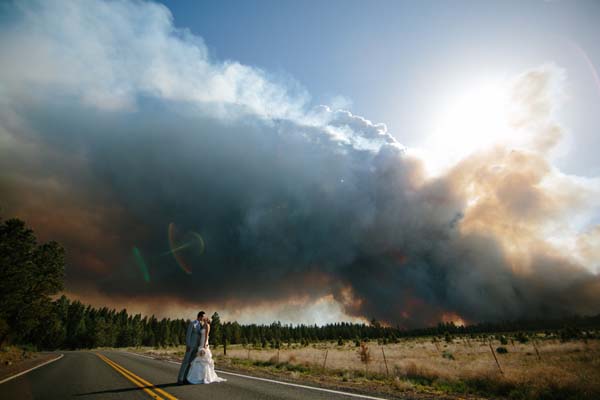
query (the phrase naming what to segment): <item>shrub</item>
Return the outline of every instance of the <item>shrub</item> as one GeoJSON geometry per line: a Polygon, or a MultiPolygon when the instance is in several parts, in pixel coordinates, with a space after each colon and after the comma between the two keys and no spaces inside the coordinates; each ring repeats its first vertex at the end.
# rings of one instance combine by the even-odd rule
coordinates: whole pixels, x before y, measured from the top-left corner
{"type": "Polygon", "coordinates": [[[497,347],[496,352],[499,354],[504,354],[508,353],[508,351],[506,347],[499,346],[501,347],[497,347]]]}
{"type": "Polygon", "coordinates": [[[360,348],[358,352],[360,359],[361,362],[365,364],[365,369],[367,369],[370,362],[372,358],[371,357],[370,351],[368,347],[366,342],[361,342],[360,344],[360,348]]]}
{"type": "Polygon", "coordinates": [[[439,377],[435,372],[431,371],[426,368],[417,366],[414,362],[408,362],[403,368],[395,367],[395,372],[396,376],[401,376],[402,374],[405,378],[417,383],[424,385],[429,385],[439,377]]]}
{"type": "Polygon", "coordinates": [[[529,340],[529,338],[522,332],[518,332],[515,336],[515,338],[518,342],[523,344],[528,342],[529,340]]]}
{"type": "Polygon", "coordinates": [[[571,327],[566,327],[560,331],[560,338],[561,342],[565,342],[571,340],[579,338],[581,336],[581,332],[577,328],[571,327]]]}
{"type": "Polygon", "coordinates": [[[279,362],[279,357],[276,355],[274,355],[270,357],[268,362],[271,364],[278,364],[279,362]]]}
{"type": "Polygon", "coordinates": [[[451,337],[450,333],[446,332],[444,338],[444,339],[447,343],[451,343],[453,342],[452,335],[451,337]]]}

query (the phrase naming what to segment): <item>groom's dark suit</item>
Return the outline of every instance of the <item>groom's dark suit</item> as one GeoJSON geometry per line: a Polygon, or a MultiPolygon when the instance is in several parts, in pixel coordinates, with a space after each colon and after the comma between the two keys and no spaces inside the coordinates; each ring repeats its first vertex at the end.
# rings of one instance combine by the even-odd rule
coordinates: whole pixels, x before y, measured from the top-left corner
{"type": "Polygon", "coordinates": [[[178,381],[182,381],[187,378],[187,376],[191,362],[195,357],[198,351],[200,344],[201,332],[202,324],[197,320],[193,320],[195,321],[191,321],[188,327],[186,335],[186,352],[182,362],[178,377],[178,381]]]}

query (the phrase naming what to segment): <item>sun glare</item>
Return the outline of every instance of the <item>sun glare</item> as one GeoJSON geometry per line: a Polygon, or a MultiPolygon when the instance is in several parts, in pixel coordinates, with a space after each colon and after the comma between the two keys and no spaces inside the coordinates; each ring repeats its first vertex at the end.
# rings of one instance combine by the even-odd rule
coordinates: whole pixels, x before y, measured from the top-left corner
{"type": "Polygon", "coordinates": [[[444,135],[452,146],[470,151],[487,146],[502,139],[506,132],[506,116],[507,104],[505,92],[501,87],[489,85],[464,93],[449,104],[447,108],[441,116],[440,121],[441,126],[438,127],[439,134],[444,135]]]}
{"type": "Polygon", "coordinates": [[[439,111],[433,113],[431,134],[425,141],[422,151],[428,162],[428,169],[434,174],[440,172],[473,152],[501,143],[511,142],[517,139],[518,133],[515,129],[510,127],[509,120],[510,105],[509,98],[509,88],[504,84],[492,82],[473,85],[455,96],[448,98],[441,106],[439,111]]]}

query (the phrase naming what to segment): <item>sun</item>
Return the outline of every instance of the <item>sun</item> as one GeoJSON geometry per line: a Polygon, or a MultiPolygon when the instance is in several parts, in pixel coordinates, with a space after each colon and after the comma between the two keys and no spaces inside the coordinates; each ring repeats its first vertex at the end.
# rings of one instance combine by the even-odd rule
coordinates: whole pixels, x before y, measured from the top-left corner
{"type": "Polygon", "coordinates": [[[508,134],[507,117],[508,104],[506,91],[501,85],[488,85],[479,87],[461,94],[451,102],[439,117],[438,135],[443,136],[451,148],[462,149],[467,152],[488,146],[500,140],[508,134]]]}
{"type": "Polygon", "coordinates": [[[514,106],[510,101],[510,85],[500,82],[489,81],[471,84],[446,99],[436,111],[432,112],[430,133],[424,141],[421,152],[427,161],[430,172],[439,172],[467,156],[477,151],[497,144],[508,143],[518,139],[519,132],[510,124],[510,116],[514,106]]]}

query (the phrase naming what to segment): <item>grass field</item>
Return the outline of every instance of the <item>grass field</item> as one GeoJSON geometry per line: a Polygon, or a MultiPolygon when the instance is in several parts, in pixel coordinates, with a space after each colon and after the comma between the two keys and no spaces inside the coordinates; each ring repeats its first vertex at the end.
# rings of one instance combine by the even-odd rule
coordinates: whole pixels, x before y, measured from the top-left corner
{"type": "MultiPolygon", "coordinates": [[[[429,337],[403,340],[399,343],[382,345],[375,342],[367,342],[365,347],[357,347],[354,342],[347,342],[341,346],[336,342],[323,342],[306,346],[294,344],[277,349],[268,349],[244,347],[240,345],[228,346],[227,355],[223,356],[223,346],[214,350],[218,365],[244,369],[263,370],[297,379],[317,378],[321,381],[327,380],[338,385],[365,386],[382,393],[424,393],[471,394],[483,396],[523,399],[600,399],[600,340],[595,339],[561,342],[557,339],[548,339],[541,336],[522,344],[507,337],[504,345],[498,340],[479,338],[455,337],[450,342],[429,337]],[[507,353],[498,353],[498,347],[506,348],[507,353]]],[[[142,350],[160,356],[182,356],[183,348],[148,349],[142,350]]]]}

